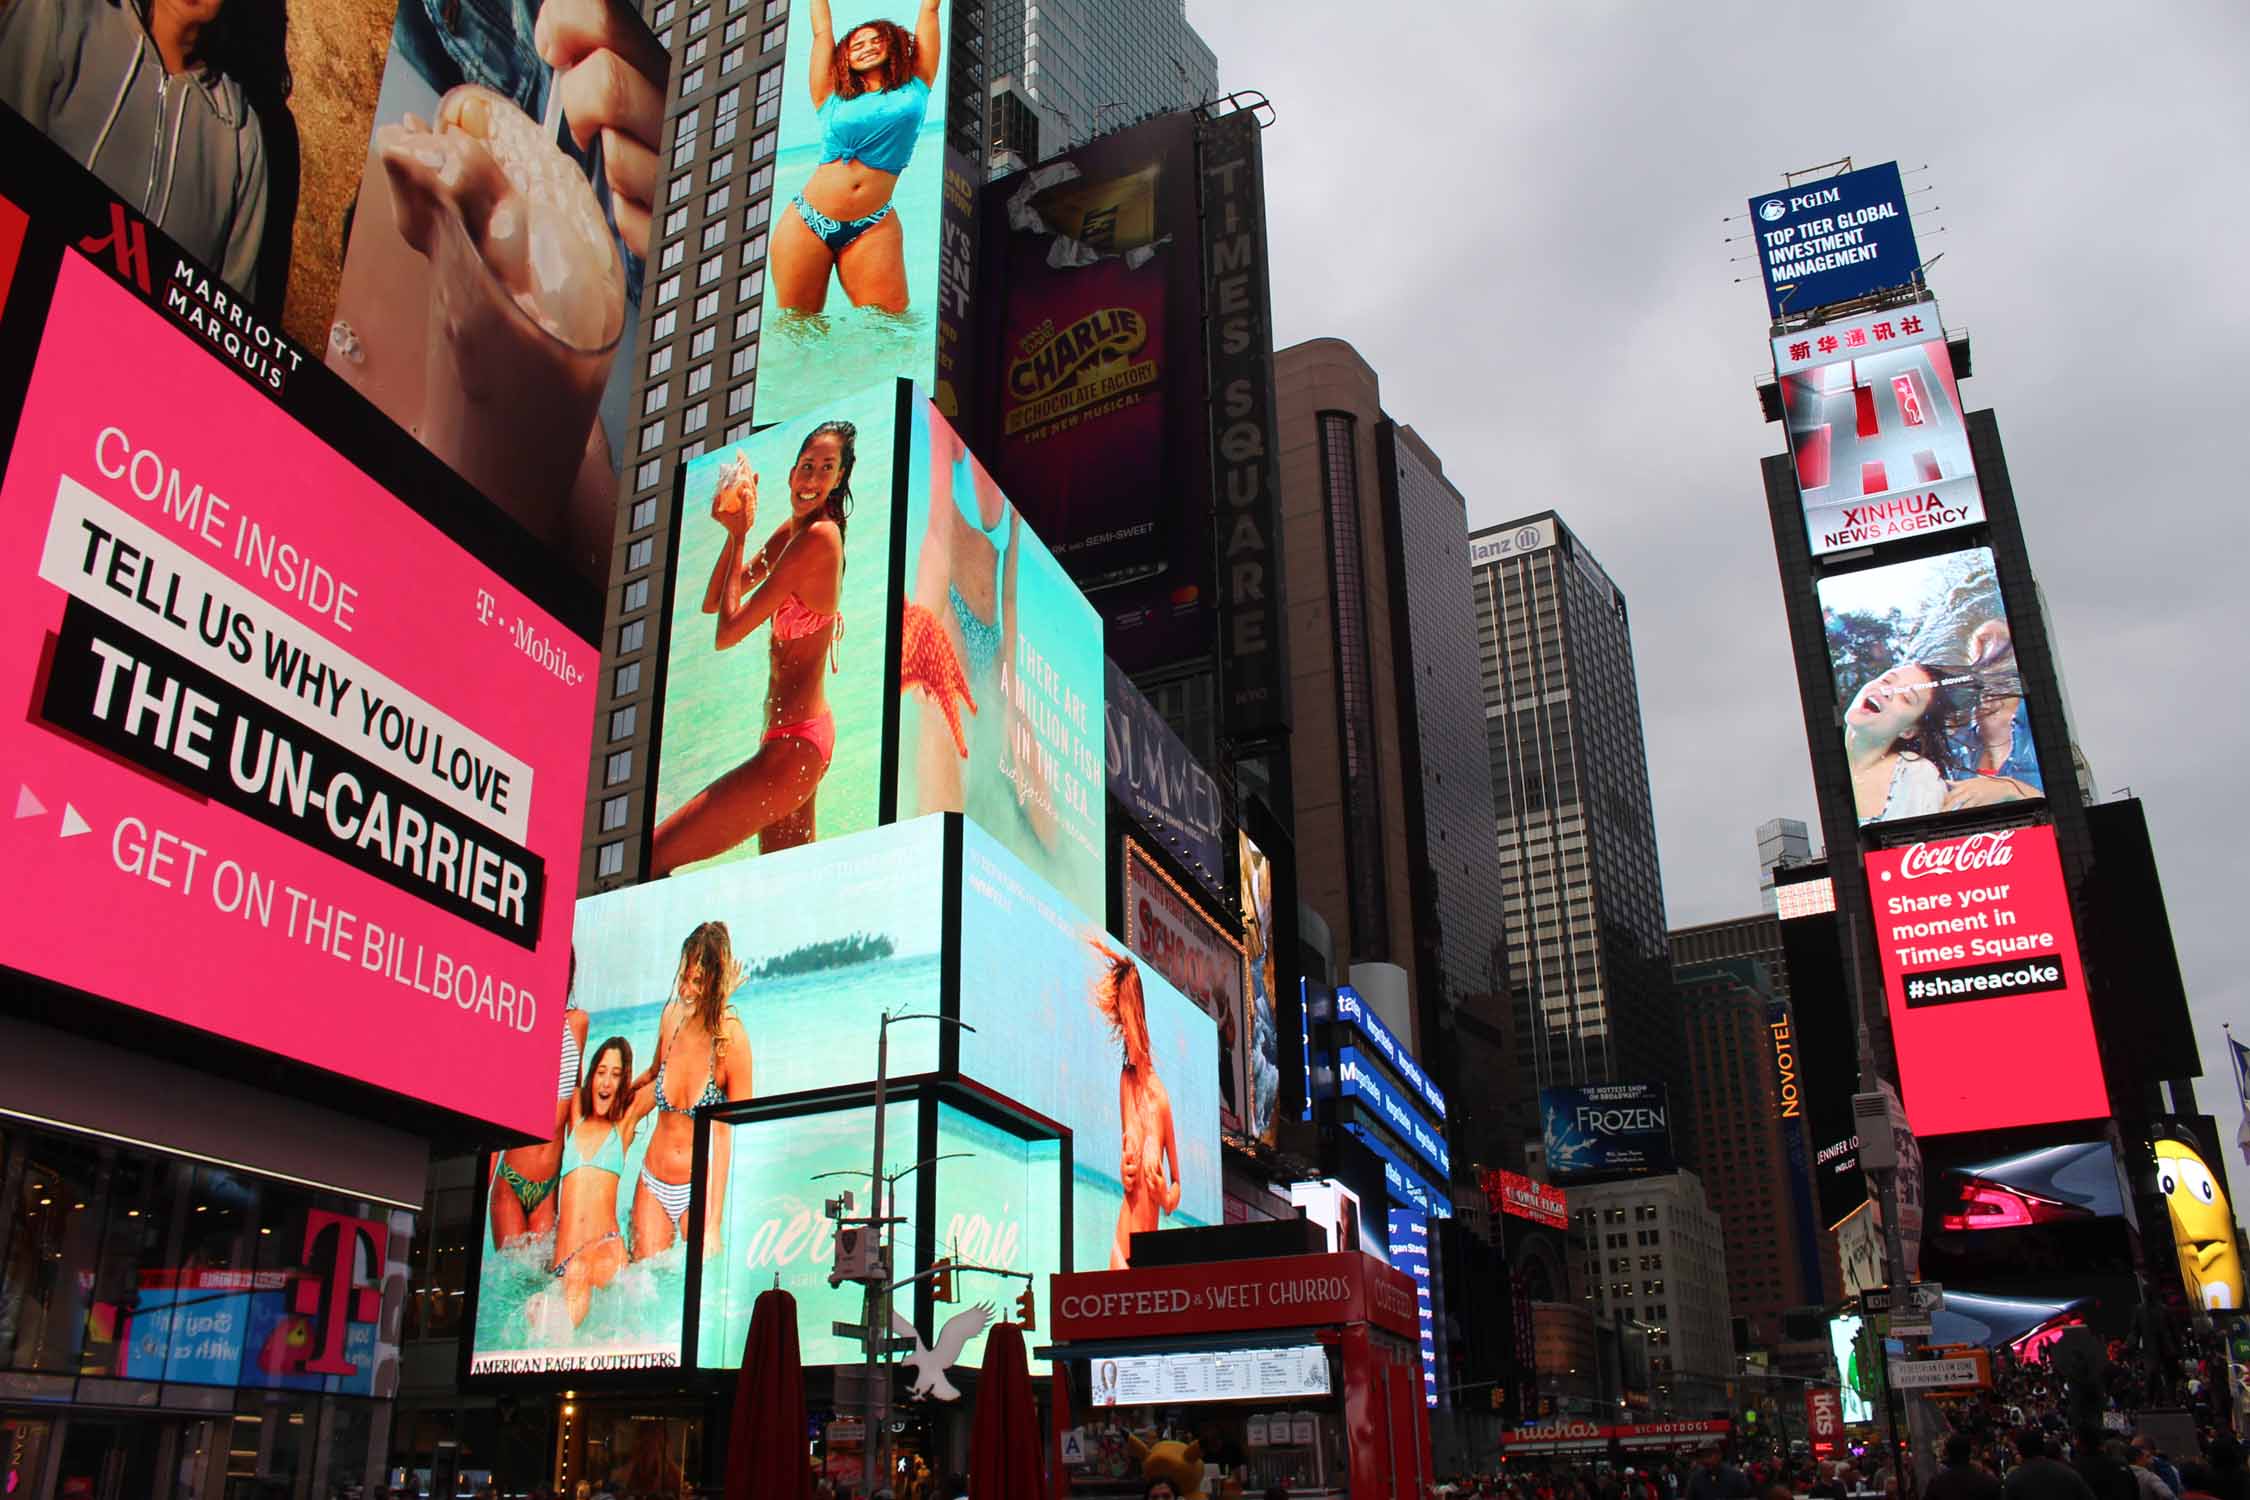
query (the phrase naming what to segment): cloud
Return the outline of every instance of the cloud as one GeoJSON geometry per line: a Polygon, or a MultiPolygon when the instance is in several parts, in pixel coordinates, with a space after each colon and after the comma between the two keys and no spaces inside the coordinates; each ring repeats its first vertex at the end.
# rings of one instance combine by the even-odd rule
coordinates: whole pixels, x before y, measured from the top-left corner
{"type": "Polygon", "coordinates": [[[2250,10],[2209,0],[2120,14],[2095,3],[1820,7],[1461,3],[1381,8],[1334,0],[1189,0],[1189,16],[1220,57],[1222,87],[1264,90],[1278,114],[1266,137],[1277,343],[1325,335],[1349,339],[1381,374],[1386,408],[1429,440],[1481,526],[1553,505],[1590,546],[1630,600],[1670,920],[1681,925],[1755,910],[1754,827],[1777,814],[1814,820],[1802,727],[1757,463],[1782,445],[1753,395],[1767,358],[1755,266],[1729,264],[1724,218],[1792,169],[1851,155],[1908,167],[1921,244],[1949,326],[1972,331],[1976,372],[1964,395],[1997,413],[2036,569],[2061,643],[2077,733],[2104,791],[2126,784],[2146,801],[2206,1061],[2203,1101],[2233,1131],[2219,1018],[2250,1017],[2250,984],[2225,938],[2240,906],[2240,748],[2250,740],[2250,699],[2204,670],[2244,638],[2241,434],[2250,366],[2250,284],[2238,274],[2250,203],[2220,165],[2250,154],[2239,84],[2250,10]]]}

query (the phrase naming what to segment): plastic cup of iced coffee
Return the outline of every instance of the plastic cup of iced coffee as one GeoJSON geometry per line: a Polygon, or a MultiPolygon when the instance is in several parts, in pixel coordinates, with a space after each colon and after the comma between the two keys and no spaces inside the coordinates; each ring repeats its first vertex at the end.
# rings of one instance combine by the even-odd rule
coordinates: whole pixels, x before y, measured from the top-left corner
{"type": "Polygon", "coordinates": [[[624,275],[616,244],[585,173],[532,118],[489,88],[462,84],[444,95],[429,125],[412,116],[377,133],[400,231],[430,262],[424,406],[418,432],[426,447],[538,536],[559,539],[624,324],[624,275]]]}

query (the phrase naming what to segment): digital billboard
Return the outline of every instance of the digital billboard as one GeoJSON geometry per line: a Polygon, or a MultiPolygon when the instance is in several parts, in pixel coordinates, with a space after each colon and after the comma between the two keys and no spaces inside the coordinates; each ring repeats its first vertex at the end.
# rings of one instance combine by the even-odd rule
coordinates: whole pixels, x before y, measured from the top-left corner
{"type": "MultiPolygon", "coordinates": [[[[796,1300],[801,1359],[808,1366],[856,1363],[866,1356],[860,1340],[834,1334],[834,1322],[860,1324],[865,1314],[864,1287],[851,1281],[831,1286],[837,1224],[825,1215],[825,1202],[851,1193],[856,1215],[868,1211],[867,1170],[872,1149],[873,1109],[861,1106],[747,1121],[731,1126],[734,1147],[727,1170],[722,1243],[705,1258],[698,1304],[697,1364],[702,1368],[736,1369],[742,1361],[754,1303],[760,1294],[778,1284],[796,1300]]],[[[911,1176],[902,1179],[892,1210],[907,1221],[892,1227],[895,1276],[912,1273],[917,1231],[917,1193],[911,1176]]],[[[886,1142],[896,1143],[896,1167],[911,1166],[920,1106],[910,1098],[886,1106],[886,1142]]],[[[895,1305],[911,1319],[912,1293],[898,1296],[895,1305]]]]}
{"type": "Polygon", "coordinates": [[[2106,1116],[2110,1113],[2054,831],[2040,826],[1991,831],[1870,852],[1865,856],[1875,931],[1909,1124],[1918,1137],[2106,1116]]]}
{"type": "Polygon", "coordinates": [[[1810,550],[1814,556],[1969,526],[1985,519],[1957,381],[1935,302],[1925,302],[1785,334],[1772,345],[1810,550]]]}
{"type": "Polygon", "coordinates": [[[894,485],[909,457],[900,433],[901,387],[886,381],[699,457],[685,467],[666,659],[650,871],[658,877],[697,863],[748,857],[869,829],[878,819],[889,681],[884,660],[890,623],[894,485]]]}
{"type": "MultiPolygon", "coordinates": [[[[692,1110],[697,1104],[772,1098],[858,1083],[872,1076],[881,1014],[926,1006],[940,989],[942,902],[932,873],[943,868],[943,820],[928,819],[590,897],[578,903],[576,1000],[586,1013],[581,1046],[564,1045],[563,1079],[592,1099],[599,1064],[617,1057],[621,1099],[611,1133],[582,1100],[550,1144],[508,1153],[497,1162],[481,1274],[471,1373],[656,1367],[679,1361],[686,1207],[694,1168],[692,1110]],[[568,1258],[583,1243],[586,1264],[568,1258]]],[[[706,1253],[719,1256],[731,1241],[730,1173],[746,1170],[721,1123],[706,1206],[706,1253]]],[[[939,1060],[934,1027],[904,1028],[891,1041],[890,1076],[933,1072],[939,1060]]]]}
{"type": "Polygon", "coordinates": [[[1212,518],[1208,473],[1210,412],[1204,385],[1204,327],[1194,115],[1181,110],[1097,139],[986,188],[981,205],[987,313],[997,346],[988,354],[982,450],[1043,538],[1102,611],[1112,654],[1133,671],[1207,653],[1213,635],[1212,518]]]}
{"type": "Polygon", "coordinates": [[[2044,783],[1992,549],[1975,547],[1821,578],[1817,589],[1857,818],[1864,825],[2044,798],[2044,783]]]}
{"type": "Polygon", "coordinates": [[[1621,1083],[1578,1087],[1550,1087],[1539,1090],[1545,1151],[1550,1174],[1559,1182],[1590,1181],[1602,1178],[1664,1174],[1674,1169],[1666,1092],[1662,1084],[1621,1083]]]}
{"type": "Polygon", "coordinates": [[[189,13],[75,0],[33,0],[0,8],[0,98],[214,274],[259,325],[314,351],[325,345],[345,240],[393,24],[394,4],[343,5],[295,0],[226,13],[224,24],[196,25],[189,13]],[[150,55],[169,44],[188,61],[193,86],[165,87],[172,75],[150,55]]]}
{"type": "Polygon", "coordinates": [[[1749,199],[1750,221],[1772,317],[1806,315],[1826,306],[1913,282],[1921,265],[1899,168],[1895,161],[1789,187],[1749,199]]]}
{"type": "MultiPolygon", "coordinates": [[[[934,1303],[929,1326],[919,1331],[925,1343],[933,1343],[953,1316],[984,1304],[996,1309],[993,1321],[1014,1321],[1014,1299],[1028,1284],[1021,1279],[984,1274],[985,1270],[1027,1272],[1036,1306],[1047,1307],[1050,1278],[1062,1269],[1063,1142],[1053,1137],[1029,1137],[940,1101],[938,1108],[937,1153],[967,1153],[937,1165],[936,1213],[932,1225],[933,1254],[964,1268],[954,1274],[955,1302],[934,1303]]],[[[959,1363],[974,1367],[982,1364],[987,1329],[979,1328],[963,1345],[959,1363]]],[[[1044,1362],[1034,1361],[1034,1372],[1044,1372],[1044,1362]]]]}
{"type": "Polygon", "coordinates": [[[960,811],[1014,852],[1082,914],[1105,911],[1104,664],[1100,619],[984,467],[926,399],[916,399],[905,513],[905,600],[901,610],[900,713],[896,800],[901,819],[936,811],[960,811]]]}
{"type": "Polygon", "coordinates": [[[1842,1418],[1847,1425],[1871,1422],[1874,1417],[1874,1401],[1881,1392],[1879,1377],[1871,1367],[1863,1368],[1860,1333],[1864,1319],[1855,1314],[1829,1319],[1830,1343],[1840,1382],[1842,1418]]]}
{"type": "MultiPolygon", "coordinates": [[[[58,244],[57,226],[91,204],[43,142],[28,140],[6,154],[45,176],[41,225],[0,199],[0,279],[9,280],[7,341],[23,354],[0,398],[18,417],[0,495],[0,550],[21,572],[0,611],[10,641],[0,685],[17,714],[0,727],[0,753],[18,784],[0,855],[22,872],[0,919],[0,963],[526,1136],[553,1130],[547,1075],[562,1013],[597,654],[553,613],[554,591],[480,532],[489,566],[424,516],[460,493],[398,434],[338,423],[333,446],[187,328],[157,311],[149,232],[111,204],[99,263],[58,244]],[[91,941],[92,922],[131,941],[91,941]]],[[[158,242],[153,267],[171,288],[202,273],[158,242]]]]}
{"type": "Polygon", "coordinates": [[[940,248],[946,172],[946,62],[952,6],[942,0],[821,0],[790,6],[774,176],[771,246],[761,304],[761,353],[753,419],[761,426],[811,412],[855,391],[897,376],[928,384],[937,375],[940,248]]]}
{"type": "Polygon", "coordinates": [[[1216,1024],[1222,1125],[1233,1132],[1243,1129],[1245,1086],[1241,1032],[1245,1017],[1247,963],[1240,941],[1227,932],[1129,838],[1124,841],[1123,886],[1124,927],[1128,945],[1203,1008],[1216,1024]]]}
{"type": "Polygon", "coordinates": [[[1216,778],[1195,759],[1191,751],[1114,660],[1105,658],[1105,767],[1108,790],[1155,839],[1169,847],[1180,864],[1213,896],[1225,895],[1222,843],[1224,815],[1216,778]]]}
{"type": "Polygon", "coordinates": [[[1487,1169],[1481,1173],[1480,1182],[1490,1208],[1495,1212],[1517,1216],[1552,1228],[1567,1228],[1569,1223],[1566,1195],[1564,1191],[1504,1169],[1487,1169]]]}
{"type": "Polygon", "coordinates": [[[588,580],[607,581],[620,469],[635,437],[638,325],[658,178],[671,53],[628,6],[597,6],[569,18],[528,6],[438,7],[412,0],[398,6],[370,138],[326,167],[356,189],[333,320],[320,337],[327,365],[588,580]]]}
{"type": "Polygon", "coordinates": [[[2238,1245],[2221,1144],[2211,1116],[2179,1116],[2156,1121],[2151,1144],[2156,1191],[2162,1196],[2182,1289],[2190,1305],[2211,1311],[2244,1309],[2247,1305],[2245,1270],[2238,1245]]]}
{"type": "Polygon", "coordinates": [[[1068,903],[1015,854],[971,822],[964,829],[961,926],[962,1020],[978,1028],[959,1037],[961,1072],[1072,1130],[1073,1269],[1124,1266],[1132,1232],[1221,1222],[1217,1027],[1198,1005],[1068,903]]]}
{"type": "Polygon", "coordinates": [[[1248,1134],[1269,1147],[1279,1138],[1281,1107],[1281,1025],[1276,1002],[1281,981],[1281,960],[1274,947],[1273,863],[1245,832],[1235,832],[1235,878],[1241,885],[1243,950],[1250,961],[1250,990],[1245,1063],[1250,1073],[1248,1134]]]}

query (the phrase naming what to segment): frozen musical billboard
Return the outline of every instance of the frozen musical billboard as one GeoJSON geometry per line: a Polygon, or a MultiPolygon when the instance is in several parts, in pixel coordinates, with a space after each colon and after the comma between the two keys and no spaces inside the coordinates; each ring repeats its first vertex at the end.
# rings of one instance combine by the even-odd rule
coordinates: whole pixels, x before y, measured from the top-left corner
{"type": "Polygon", "coordinates": [[[2110,1112],[2054,830],[2038,826],[1990,831],[1875,851],[1865,858],[1878,948],[1909,1123],[1918,1137],[2103,1117],[2110,1112]]]}
{"type": "Polygon", "coordinates": [[[1957,378],[1934,300],[1789,333],[1773,341],[1773,352],[1811,553],[1816,556],[1970,526],[1985,519],[1957,378]]]}
{"type": "Polygon", "coordinates": [[[17,571],[0,609],[1,759],[9,766],[14,816],[0,826],[0,859],[19,874],[0,920],[0,962],[43,979],[514,1132],[550,1134],[597,654],[565,621],[554,577],[522,557],[520,534],[453,527],[490,512],[400,433],[308,369],[291,382],[289,402],[200,338],[155,287],[200,278],[200,269],[35,141],[8,140],[10,160],[41,168],[38,220],[0,200],[8,288],[0,408],[18,412],[0,491],[0,557],[17,571]]]}

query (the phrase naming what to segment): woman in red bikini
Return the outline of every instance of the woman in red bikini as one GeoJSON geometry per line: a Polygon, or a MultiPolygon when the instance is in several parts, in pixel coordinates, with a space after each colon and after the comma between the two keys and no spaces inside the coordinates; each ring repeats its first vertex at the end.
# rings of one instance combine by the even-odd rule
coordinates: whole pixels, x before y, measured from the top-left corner
{"type": "Polygon", "coordinates": [[[857,429],[849,422],[824,422],[804,439],[789,476],[790,517],[747,559],[745,542],[756,515],[759,481],[744,457],[722,472],[710,512],[728,534],[708,585],[702,610],[717,617],[715,648],[728,650],[770,620],[770,668],[764,736],[755,754],[695,795],[661,823],[653,838],[652,871],[660,877],[685,864],[714,857],[756,837],[764,854],[807,843],[815,838],[815,794],[833,756],[835,729],[823,682],[844,629],[839,611],[857,429]]]}
{"type": "Polygon", "coordinates": [[[1135,958],[1112,950],[1098,937],[1088,938],[1098,966],[1091,999],[1122,1050],[1119,1096],[1121,1144],[1118,1174],[1124,1197],[1113,1240],[1110,1270],[1129,1269],[1132,1234],[1157,1229],[1163,1217],[1177,1211],[1184,1192],[1170,1094],[1157,1074],[1147,1020],[1145,994],[1135,958]]]}

